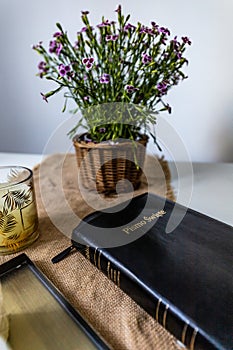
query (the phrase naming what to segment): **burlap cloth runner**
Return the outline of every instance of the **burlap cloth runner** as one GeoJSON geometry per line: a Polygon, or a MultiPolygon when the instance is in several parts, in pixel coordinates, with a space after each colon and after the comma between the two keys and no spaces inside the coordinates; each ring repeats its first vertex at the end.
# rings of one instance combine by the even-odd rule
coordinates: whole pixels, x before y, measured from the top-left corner
{"type": "MultiPolygon", "coordinates": [[[[77,167],[75,157],[72,153],[66,156],[58,154],[49,157],[34,169],[34,180],[39,218],[39,239],[24,251],[48,277],[59,290],[90,324],[108,343],[114,349],[143,349],[166,350],[181,349],[175,338],[160,325],[101,272],[79,253],[75,252],[59,263],[54,265],[50,262],[52,257],[70,245],[70,239],[60,232],[65,229],[68,235],[73,224],[72,219],[63,207],[64,199],[59,188],[62,182],[62,191],[68,204],[73,209],[77,220],[94,210],[90,203],[93,198],[87,204],[80,194],[77,181],[77,167]],[[45,210],[49,211],[50,218],[45,210]]],[[[152,184],[150,191],[173,199],[173,193],[170,185],[169,170],[166,162],[162,160],[155,162],[152,168],[153,158],[147,157],[145,169],[148,182],[152,184]],[[164,181],[164,173],[166,181],[164,181]]],[[[0,257],[0,263],[15,257],[18,253],[0,257]]],[[[147,186],[144,180],[136,194],[147,191],[147,186]]],[[[95,200],[95,205],[101,201],[95,200]]],[[[111,199],[106,200],[111,204],[111,199]]]]}

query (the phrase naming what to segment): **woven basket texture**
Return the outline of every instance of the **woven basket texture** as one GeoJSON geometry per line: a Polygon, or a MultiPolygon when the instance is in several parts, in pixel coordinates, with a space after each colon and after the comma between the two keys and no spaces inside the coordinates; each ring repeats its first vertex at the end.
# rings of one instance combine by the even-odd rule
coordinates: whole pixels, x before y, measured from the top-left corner
{"type": "Polygon", "coordinates": [[[77,136],[73,141],[75,149],[78,166],[80,170],[80,181],[83,187],[91,190],[95,190],[99,193],[106,193],[127,192],[132,190],[132,185],[134,190],[138,188],[140,184],[143,166],[144,164],[146,147],[148,140],[148,136],[144,135],[139,141],[133,143],[130,141],[125,141],[113,144],[105,143],[98,143],[79,141],[77,136]]]}

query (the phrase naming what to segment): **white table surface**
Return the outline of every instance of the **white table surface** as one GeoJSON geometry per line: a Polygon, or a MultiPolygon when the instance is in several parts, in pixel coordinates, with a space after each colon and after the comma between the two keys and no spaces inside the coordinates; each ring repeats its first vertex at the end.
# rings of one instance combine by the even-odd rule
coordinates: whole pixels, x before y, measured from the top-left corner
{"type": "MultiPolygon", "coordinates": [[[[179,194],[179,198],[178,202],[183,205],[187,205],[191,208],[230,225],[233,225],[233,163],[192,163],[193,175],[188,171],[185,163],[178,163],[169,162],[169,166],[171,171],[172,183],[175,194],[179,194]],[[177,174],[177,163],[179,169],[179,178],[177,174]],[[190,185],[191,183],[193,185],[191,190],[190,185]]],[[[0,165],[20,165],[28,167],[32,169],[34,166],[42,161],[43,157],[42,155],[32,154],[10,153],[0,153],[0,165]]]]}

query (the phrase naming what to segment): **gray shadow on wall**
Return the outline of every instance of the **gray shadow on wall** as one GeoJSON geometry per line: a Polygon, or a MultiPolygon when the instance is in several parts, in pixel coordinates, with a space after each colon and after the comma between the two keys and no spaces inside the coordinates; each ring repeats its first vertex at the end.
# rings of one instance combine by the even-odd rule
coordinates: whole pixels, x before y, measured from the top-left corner
{"type": "Polygon", "coordinates": [[[233,162],[233,108],[231,111],[230,109],[224,119],[224,123],[220,124],[216,129],[215,135],[213,137],[218,140],[218,145],[216,145],[216,153],[217,161],[222,162],[233,162]]]}

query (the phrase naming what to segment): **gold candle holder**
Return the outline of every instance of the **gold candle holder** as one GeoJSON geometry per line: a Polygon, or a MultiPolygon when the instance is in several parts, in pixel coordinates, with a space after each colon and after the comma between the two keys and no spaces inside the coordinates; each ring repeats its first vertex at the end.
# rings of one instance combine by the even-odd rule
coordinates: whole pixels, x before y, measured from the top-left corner
{"type": "Polygon", "coordinates": [[[23,249],[35,241],[38,237],[38,220],[35,195],[33,183],[33,172],[28,168],[20,166],[1,166],[0,169],[0,255],[11,254],[23,249]]]}

